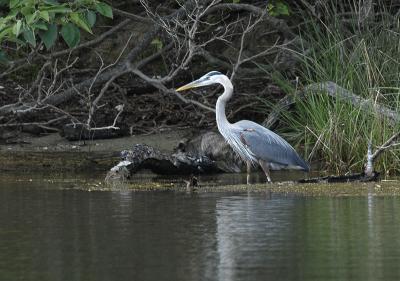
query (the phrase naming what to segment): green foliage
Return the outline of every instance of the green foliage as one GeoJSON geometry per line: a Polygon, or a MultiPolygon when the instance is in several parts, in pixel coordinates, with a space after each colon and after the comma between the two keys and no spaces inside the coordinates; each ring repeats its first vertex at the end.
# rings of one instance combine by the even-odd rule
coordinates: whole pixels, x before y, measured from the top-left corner
{"type": "MultiPolygon", "coordinates": [[[[108,4],[95,0],[78,0],[61,3],[56,0],[0,0],[0,6],[8,8],[6,14],[0,16],[0,44],[6,42],[14,42],[20,46],[29,45],[33,47],[37,47],[38,37],[44,44],[46,49],[50,49],[58,39],[59,31],[64,40],[70,48],[77,46],[80,41],[80,29],[92,34],[92,28],[96,21],[96,12],[108,18],[113,18],[112,8],[108,4]]],[[[2,55],[5,53],[0,53],[0,60],[2,55]]]]}
{"type": "Polygon", "coordinates": [[[290,14],[289,9],[289,7],[284,1],[280,0],[273,0],[275,1],[270,1],[267,5],[267,9],[270,16],[275,16],[273,17],[280,16],[287,16],[290,14]]]}
{"type": "Polygon", "coordinates": [[[163,44],[161,40],[158,38],[156,38],[152,40],[151,44],[156,47],[156,48],[158,51],[162,49],[163,48],[163,44]]]}
{"type": "Polygon", "coordinates": [[[95,7],[97,11],[101,14],[106,17],[112,18],[113,17],[112,10],[110,6],[104,3],[98,2],[100,3],[96,3],[95,7]]]}
{"type": "Polygon", "coordinates": [[[56,24],[51,24],[47,25],[47,30],[41,31],[39,31],[39,36],[41,37],[42,41],[45,45],[47,49],[50,49],[54,44],[57,38],[58,34],[58,28],[56,24]]]}
{"type": "MultiPolygon", "coordinates": [[[[318,82],[332,81],[357,95],[396,111],[400,113],[400,63],[398,59],[400,34],[400,23],[392,21],[391,17],[384,14],[379,21],[359,29],[358,23],[351,24],[342,20],[337,12],[333,10],[331,15],[323,22],[315,21],[311,18],[304,17],[308,23],[302,35],[303,39],[308,43],[307,48],[299,53],[301,63],[301,67],[299,75],[301,84],[305,85],[318,82]]],[[[372,107],[367,111],[358,106],[330,97],[322,90],[317,93],[307,95],[306,99],[298,99],[296,103],[296,110],[288,112],[283,118],[286,123],[281,131],[292,142],[304,147],[305,153],[312,160],[322,163],[325,168],[342,173],[349,171],[360,171],[366,159],[367,142],[371,139],[375,146],[380,145],[396,132],[400,131],[400,124],[394,124],[388,119],[384,117],[372,107]]],[[[381,155],[375,169],[398,173],[400,169],[400,153],[399,146],[381,155]]],[[[285,80],[289,94],[295,93],[296,87],[302,87],[285,80]]],[[[281,83],[285,83],[284,79],[280,79],[281,83]]]]}
{"type": "Polygon", "coordinates": [[[69,47],[73,47],[77,45],[79,43],[80,39],[80,32],[77,26],[72,23],[66,23],[66,24],[62,26],[61,33],[62,37],[69,47]]]}

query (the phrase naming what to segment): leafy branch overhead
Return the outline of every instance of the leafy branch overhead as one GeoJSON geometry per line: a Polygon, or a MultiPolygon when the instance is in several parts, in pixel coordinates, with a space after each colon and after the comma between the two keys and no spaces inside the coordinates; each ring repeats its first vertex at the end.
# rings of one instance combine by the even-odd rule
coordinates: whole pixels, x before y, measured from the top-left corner
{"type": "Polygon", "coordinates": [[[98,14],[109,18],[113,18],[112,8],[107,4],[103,2],[95,0],[78,0],[61,3],[56,0],[0,0],[0,7],[4,12],[0,12],[0,43],[9,42],[13,42],[20,46],[30,45],[32,47],[36,47],[39,41],[43,42],[46,48],[49,49],[54,45],[60,35],[70,48],[77,46],[80,41],[80,35],[81,29],[92,34],[92,28],[96,22],[96,18],[98,14]]]}

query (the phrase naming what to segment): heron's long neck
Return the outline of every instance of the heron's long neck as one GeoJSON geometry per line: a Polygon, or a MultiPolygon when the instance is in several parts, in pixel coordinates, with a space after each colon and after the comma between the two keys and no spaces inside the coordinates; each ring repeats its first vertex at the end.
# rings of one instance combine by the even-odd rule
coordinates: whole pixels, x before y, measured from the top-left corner
{"type": "Polygon", "coordinates": [[[233,86],[229,79],[227,78],[226,78],[223,85],[224,87],[224,92],[218,99],[216,105],[216,119],[218,128],[223,135],[224,128],[228,128],[231,124],[229,122],[226,117],[225,110],[225,106],[228,101],[229,101],[233,94],[233,86]]]}

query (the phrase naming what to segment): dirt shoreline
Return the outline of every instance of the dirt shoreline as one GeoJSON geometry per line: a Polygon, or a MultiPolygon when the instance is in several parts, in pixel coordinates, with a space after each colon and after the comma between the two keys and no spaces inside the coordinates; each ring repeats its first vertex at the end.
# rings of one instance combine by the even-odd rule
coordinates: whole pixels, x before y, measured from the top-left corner
{"type": "MultiPolygon", "coordinates": [[[[103,181],[107,171],[119,161],[120,151],[130,148],[138,143],[144,143],[159,149],[164,152],[171,152],[177,145],[180,140],[190,135],[189,131],[182,130],[173,132],[168,131],[150,135],[141,135],[111,139],[73,142],[67,141],[57,134],[53,134],[42,137],[26,137],[17,143],[0,145],[0,169],[2,178],[13,181],[39,182],[43,181],[61,185],[67,184],[69,188],[87,191],[110,191],[127,190],[137,192],[188,192],[192,194],[212,192],[254,193],[275,193],[291,195],[340,197],[349,196],[400,196],[400,178],[374,183],[314,184],[295,184],[283,181],[272,184],[254,184],[249,186],[241,184],[230,184],[228,179],[244,176],[240,174],[224,174],[204,180],[200,179],[200,187],[193,190],[187,190],[184,177],[167,179],[153,175],[144,178],[140,175],[130,182],[107,184],[103,181]],[[58,177],[57,173],[63,173],[62,177],[58,177]],[[222,181],[216,177],[222,177],[222,181]]],[[[279,171],[276,175],[279,180],[288,179],[289,175],[285,172],[279,178],[279,171]]]]}
{"type": "MultiPolygon", "coordinates": [[[[51,190],[78,190],[84,192],[117,192],[121,191],[138,192],[173,192],[179,194],[187,194],[194,197],[196,194],[213,193],[252,194],[259,194],[270,197],[274,195],[287,196],[330,197],[363,197],[367,196],[380,197],[384,196],[389,197],[396,196],[400,196],[400,178],[395,178],[378,182],[359,183],[355,182],[351,183],[319,184],[296,184],[292,182],[277,182],[272,184],[258,183],[250,185],[242,184],[230,184],[225,180],[217,177],[199,180],[199,186],[193,189],[187,188],[184,177],[179,177],[160,178],[155,175],[143,174],[137,174],[132,181],[105,183],[103,173],[53,173],[55,172],[45,173],[36,172],[30,173],[19,173],[11,172],[0,174],[0,184],[15,183],[21,184],[25,186],[39,187],[51,190]]],[[[235,174],[236,177],[241,175],[235,174]]]]}
{"type": "Polygon", "coordinates": [[[172,151],[177,145],[180,140],[188,135],[188,131],[183,130],[179,131],[167,131],[149,135],[140,135],[110,139],[93,140],[85,141],[69,141],[63,138],[57,133],[48,135],[41,137],[33,137],[29,136],[14,140],[13,143],[5,144],[0,144],[0,171],[13,171],[17,170],[32,171],[48,170],[57,171],[74,171],[107,170],[116,164],[120,159],[119,155],[122,150],[129,149],[138,143],[144,143],[159,149],[164,152],[172,151]]]}
{"type": "MultiPolygon", "coordinates": [[[[269,194],[273,193],[277,194],[306,196],[315,197],[346,197],[369,196],[400,196],[400,180],[391,180],[377,183],[373,182],[367,183],[347,183],[325,184],[296,184],[289,182],[283,182],[271,184],[259,184],[247,185],[243,184],[233,185],[221,185],[217,186],[213,185],[209,185],[201,186],[193,190],[189,190],[183,186],[162,185],[158,183],[150,184],[137,184],[129,183],[125,185],[124,190],[130,190],[139,192],[152,191],[167,191],[176,192],[199,193],[219,192],[220,193],[226,192],[239,193],[264,193],[269,194]]],[[[104,186],[99,190],[115,190],[116,187],[104,186]]],[[[96,190],[96,186],[95,188],[91,188],[91,190],[96,190]]],[[[121,189],[121,186],[116,188],[121,189]]]]}

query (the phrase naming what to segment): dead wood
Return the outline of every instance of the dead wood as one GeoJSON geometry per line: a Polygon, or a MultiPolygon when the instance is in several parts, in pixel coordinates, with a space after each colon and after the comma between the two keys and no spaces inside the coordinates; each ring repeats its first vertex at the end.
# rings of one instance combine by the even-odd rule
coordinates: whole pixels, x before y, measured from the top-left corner
{"type": "Polygon", "coordinates": [[[375,181],[379,180],[379,175],[381,175],[377,172],[374,172],[369,175],[367,175],[364,173],[358,173],[347,175],[333,176],[315,177],[317,178],[304,179],[296,181],[298,183],[337,183],[358,182],[368,182],[375,181]]]}
{"type": "Polygon", "coordinates": [[[380,146],[373,152],[372,147],[372,143],[373,142],[369,141],[367,153],[367,160],[365,166],[364,173],[368,176],[369,176],[373,175],[374,171],[374,164],[378,157],[384,152],[396,146],[400,146],[400,141],[396,142],[400,137],[400,131],[391,136],[385,143],[380,146]]]}
{"type": "Polygon", "coordinates": [[[154,148],[144,144],[137,144],[130,150],[125,150],[121,152],[122,161],[111,169],[110,170],[107,175],[106,180],[114,179],[119,179],[119,180],[128,178],[133,174],[143,169],[148,169],[158,174],[165,174],[186,175],[202,173],[210,173],[221,172],[221,171],[212,160],[205,156],[193,155],[188,153],[180,152],[169,154],[164,153],[154,148]]]}
{"type": "Polygon", "coordinates": [[[288,95],[281,99],[274,107],[274,108],[265,120],[264,119],[263,125],[269,128],[273,127],[279,120],[281,113],[287,110],[296,103],[297,98],[303,99],[310,93],[325,93],[332,97],[349,103],[355,106],[359,106],[363,110],[370,113],[375,112],[383,117],[388,118],[392,123],[394,125],[400,122],[400,115],[399,113],[384,106],[378,104],[371,100],[363,98],[347,90],[333,82],[329,81],[325,82],[311,84],[307,86],[302,90],[292,95],[288,95]]]}

